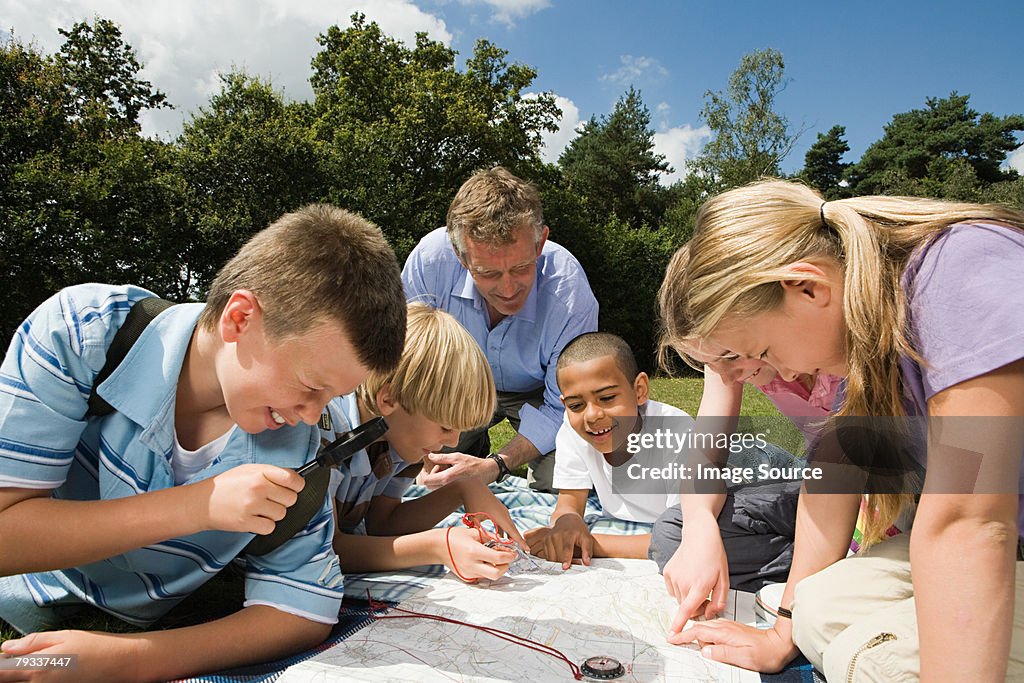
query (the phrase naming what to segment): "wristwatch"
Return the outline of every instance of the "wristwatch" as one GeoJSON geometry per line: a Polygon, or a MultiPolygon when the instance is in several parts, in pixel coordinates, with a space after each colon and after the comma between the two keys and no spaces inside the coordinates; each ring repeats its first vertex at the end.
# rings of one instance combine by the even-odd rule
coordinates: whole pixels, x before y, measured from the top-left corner
{"type": "Polygon", "coordinates": [[[491,452],[486,457],[495,461],[498,465],[499,470],[498,475],[494,481],[497,483],[504,481],[507,477],[511,475],[511,471],[503,458],[499,454],[491,452]]]}

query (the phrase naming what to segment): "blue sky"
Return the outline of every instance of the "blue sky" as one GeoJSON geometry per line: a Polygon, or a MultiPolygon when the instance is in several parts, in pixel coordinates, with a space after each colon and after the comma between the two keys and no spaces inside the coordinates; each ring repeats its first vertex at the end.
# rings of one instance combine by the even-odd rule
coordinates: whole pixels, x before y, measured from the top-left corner
{"type": "MultiPolygon", "coordinates": [[[[533,90],[554,92],[564,112],[561,132],[547,139],[546,157],[554,160],[580,121],[607,114],[630,85],[639,89],[652,115],[657,147],[679,171],[709,137],[699,116],[706,90],[723,90],[743,54],[769,46],[783,52],[789,83],[776,104],[795,130],[806,129],[782,168],[789,173],[802,168],[805,149],[834,124],[845,125],[851,150],[848,160],[856,160],[895,113],[924,106],[927,97],[945,97],[953,90],[970,95],[974,109],[999,115],[1024,112],[1024,67],[1020,44],[1024,1],[1002,0],[978,3],[915,0],[879,2],[714,2],[537,0],[179,0],[175,2],[142,2],[121,0],[0,0],[0,26],[50,51],[61,44],[55,28],[98,14],[116,20],[146,66],[144,75],[167,93],[179,110],[146,115],[144,131],[168,137],[178,133],[183,120],[217,90],[216,73],[236,66],[268,78],[293,99],[309,98],[309,61],[316,49],[315,36],[332,24],[346,25],[352,11],[362,11],[391,35],[410,42],[418,30],[459,50],[461,62],[481,36],[509,51],[509,60],[529,64],[539,71],[533,90]]],[[[1024,172],[1024,147],[1010,161],[1024,172]]]]}

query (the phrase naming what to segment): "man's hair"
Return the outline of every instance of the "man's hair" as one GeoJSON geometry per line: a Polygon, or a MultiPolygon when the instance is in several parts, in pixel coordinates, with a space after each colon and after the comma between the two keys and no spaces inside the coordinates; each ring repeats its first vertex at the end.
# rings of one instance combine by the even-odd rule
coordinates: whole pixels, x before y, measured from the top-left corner
{"type": "Polygon", "coordinates": [[[253,236],[219,272],[213,282],[199,324],[205,329],[214,331],[229,299],[236,290],[249,290],[256,296],[264,315],[266,334],[275,341],[297,336],[324,322],[340,323],[361,364],[373,370],[386,371],[395,366],[401,356],[405,331],[405,299],[397,260],[379,228],[360,216],[327,204],[313,204],[287,214],[253,236]]]}
{"type": "Polygon", "coordinates": [[[558,359],[556,366],[556,373],[573,364],[593,360],[597,358],[608,356],[612,357],[628,382],[633,382],[639,374],[639,368],[629,344],[616,335],[604,332],[590,332],[579,335],[565,346],[558,359]]]}
{"type": "Polygon", "coordinates": [[[501,166],[477,171],[460,187],[449,209],[447,216],[447,229],[450,240],[460,259],[465,253],[465,238],[496,245],[512,243],[516,238],[518,229],[525,226],[533,229],[535,243],[540,243],[544,222],[539,194],[533,185],[517,177],[501,166]]]}
{"type": "Polygon", "coordinates": [[[372,372],[356,390],[362,404],[372,412],[377,413],[377,395],[383,386],[390,385],[391,396],[409,413],[421,415],[443,426],[461,431],[471,430],[488,424],[496,408],[496,390],[489,363],[475,340],[457,320],[449,314],[421,303],[409,303],[405,347],[397,367],[391,372],[372,372]]]}

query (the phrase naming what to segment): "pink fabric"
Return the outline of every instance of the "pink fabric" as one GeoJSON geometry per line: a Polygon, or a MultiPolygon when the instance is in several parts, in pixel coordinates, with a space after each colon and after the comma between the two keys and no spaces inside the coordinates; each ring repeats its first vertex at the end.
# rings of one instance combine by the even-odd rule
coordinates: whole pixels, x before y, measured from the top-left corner
{"type": "Polygon", "coordinates": [[[809,390],[798,381],[788,382],[777,376],[771,383],[759,388],[781,413],[792,420],[805,436],[805,443],[808,449],[813,445],[825,417],[831,413],[842,378],[826,374],[818,374],[813,387],[809,390]]]}

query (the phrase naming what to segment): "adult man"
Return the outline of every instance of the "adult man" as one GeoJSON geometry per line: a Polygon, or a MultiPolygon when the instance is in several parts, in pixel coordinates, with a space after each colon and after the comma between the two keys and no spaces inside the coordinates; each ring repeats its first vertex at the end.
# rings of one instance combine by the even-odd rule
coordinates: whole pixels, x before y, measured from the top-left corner
{"type": "Polygon", "coordinates": [[[498,406],[492,425],[507,417],[518,434],[497,454],[491,453],[487,429],[464,433],[455,453],[434,455],[431,459],[445,468],[424,477],[427,486],[440,486],[460,476],[476,476],[487,481],[503,479],[511,469],[530,462],[530,486],[537,490],[551,491],[555,438],[563,417],[554,368],[562,348],[579,334],[597,330],[598,305],[581,266],[568,250],[547,240],[549,231],[543,219],[539,196],[535,188],[499,166],[475,173],[459,190],[448,212],[447,225],[426,235],[408,257],[402,274],[406,297],[448,311],[466,327],[489,359],[498,391],[498,406]]]}

